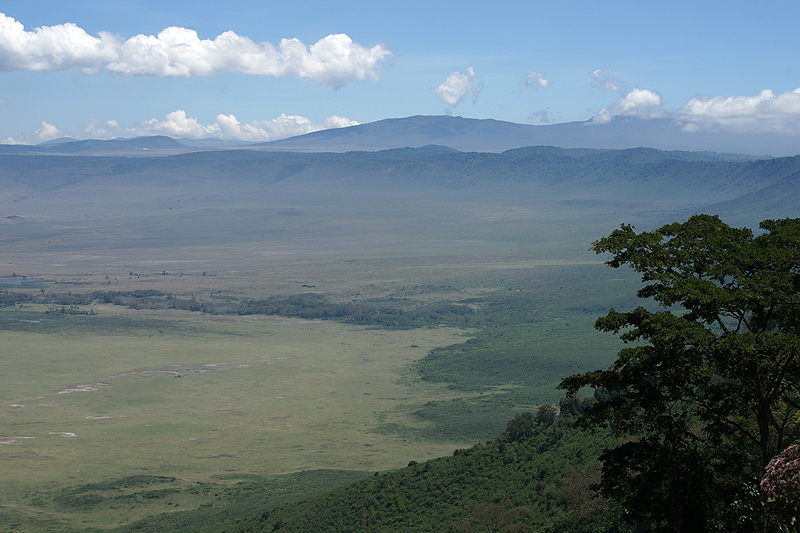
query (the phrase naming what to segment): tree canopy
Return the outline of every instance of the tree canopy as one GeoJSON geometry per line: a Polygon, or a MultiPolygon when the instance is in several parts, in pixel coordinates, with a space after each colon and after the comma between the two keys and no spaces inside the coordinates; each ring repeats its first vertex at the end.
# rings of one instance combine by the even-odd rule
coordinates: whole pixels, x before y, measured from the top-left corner
{"type": "Polygon", "coordinates": [[[607,264],[615,268],[627,266],[642,274],[643,285],[637,296],[652,299],[660,306],[640,307],[628,312],[612,311],[597,320],[596,329],[617,334],[626,344],[610,368],[565,378],[560,385],[570,395],[587,386],[594,388],[598,402],[586,411],[583,424],[596,427],[610,425],[627,439],[601,455],[603,466],[600,493],[622,501],[630,519],[651,522],[654,531],[769,531],[771,527],[763,510],[768,497],[759,489],[765,468],[776,455],[799,439],[800,418],[800,219],[765,220],[758,235],[747,228],[732,228],[715,216],[697,215],[685,221],[638,233],[632,225],[625,225],[592,244],[594,252],[612,254],[607,264]]]}

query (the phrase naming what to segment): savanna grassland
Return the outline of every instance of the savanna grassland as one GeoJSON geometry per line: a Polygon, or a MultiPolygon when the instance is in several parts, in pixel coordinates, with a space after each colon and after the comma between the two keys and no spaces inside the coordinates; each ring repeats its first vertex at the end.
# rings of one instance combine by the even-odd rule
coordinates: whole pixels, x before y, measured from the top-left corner
{"type": "MultiPolygon", "coordinates": [[[[4,376],[0,425],[7,444],[3,445],[2,520],[21,531],[52,528],[113,527],[165,510],[185,510],[208,504],[209,498],[187,492],[186,483],[237,484],[248,477],[324,469],[364,472],[382,471],[437,457],[496,434],[513,414],[559,398],[553,387],[562,374],[614,353],[607,340],[585,353],[593,315],[559,305],[559,295],[583,293],[590,272],[606,273],[592,259],[555,258],[552,244],[542,258],[523,251],[529,244],[517,234],[499,241],[491,219],[503,219],[502,213],[471,212],[472,224],[448,220],[456,211],[388,221],[370,213],[338,214],[273,206],[260,209],[222,209],[141,219],[70,221],[5,224],[19,234],[3,246],[6,273],[46,279],[9,289],[37,300],[53,295],[156,290],[220,313],[97,302],[88,304],[22,303],[0,311],[4,376]],[[523,382],[512,363],[508,375],[485,380],[478,360],[478,374],[465,368],[454,372],[469,378],[453,387],[453,372],[432,361],[422,374],[416,365],[433,350],[467,342],[489,318],[478,312],[488,295],[501,296],[514,307],[538,301],[537,322],[528,324],[522,337],[514,333],[515,323],[492,329],[538,357],[523,382]],[[242,300],[314,292],[339,303],[366,303],[384,308],[418,309],[453,301],[470,313],[440,321],[429,315],[402,329],[324,320],[230,313],[242,300]],[[67,491],[92,483],[105,483],[140,475],[161,477],[160,481],[100,493],[129,497],[115,502],[57,499],[67,491]],[[538,348],[524,344],[535,337],[538,348]],[[486,400],[499,395],[501,403],[486,400]]],[[[612,294],[623,281],[605,281],[612,294]]]]}
{"type": "MultiPolygon", "coordinates": [[[[460,332],[450,329],[382,331],[323,322],[261,317],[214,317],[183,311],[135,311],[98,306],[97,314],[50,318],[35,308],[3,312],[3,320],[29,320],[17,331],[3,331],[4,369],[4,480],[3,501],[9,503],[38,489],[73,486],[137,474],[173,476],[202,482],[225,474],[277,474],[309,469],[377,470],[421,456],[425,458],[445,453],[451,446],[398,439],[374,431],[378,423],[409,423],[408,412],[419,401],[452,397],[443,387],[409,379],[407,366],[431,348],[456,341],[460,332]]],[[[125,519],[124,512],[116,511],[115,523],[125,519]]]]}
{"type": "Polygon", "coordinates": [[[601,196],[565,183],[485,182],[465,170],[465,184],[446,183],[391,181],[391,169],[373,170],[375,183],[342,172],[328,177],[301,173],[270,181],[239,160],[221,166],[227,173],[204,164],[188,169],[165,157],[165,166],[140,169],[134,159],[97,157],[90,165],[105,165],[101,173],[56,165],[29,172],[20,158],[1,177],[5,190],[0,196],[0,277],[42,278],[16,286],[0,286],[5,304],[0,310],[0,527],[21,531],[109,530],[158,513],[197,509],[216,514],[220,523],[369,475],[442,456],[498,435],[511,417],[564,396],[554,388],[563,376],[607,366],[620,346],[616,340],[593,330],[593,321],[611,307],[630,308],[638,281],[631,272],[608,270],[588,246],[623,222],[652,226],[671,219],[689,200],[665,196],[662,203],[610,193],[601,196]],[[232,504],[239,505],[241,516],[225,515],[232,504]]]}

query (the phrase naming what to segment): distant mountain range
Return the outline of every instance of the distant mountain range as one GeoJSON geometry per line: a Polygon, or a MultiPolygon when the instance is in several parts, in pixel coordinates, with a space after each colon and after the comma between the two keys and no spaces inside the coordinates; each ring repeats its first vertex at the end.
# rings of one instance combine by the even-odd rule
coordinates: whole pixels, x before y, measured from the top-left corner
{"type": "Polygon", "coordinates": [[[471,119],[449,116],[414,116],[406,118],[388,119],[346,128],[325,130],[258,145],[262,149],[302,151],[326,151],[377,150],[404,147],[420,147],[431,144],[443,145],[461,151],[499,152],[529,146],[551,146],[565,148],[623,149],[645,147],[663,150],[704,151],[746,154],[753,156],[792,156],[800,153],[800,136],[780,135],[776,133],[743,134],[728,132],[686,132],[672,119],[656,119],[616,118],[608,123],[600,124],[589,121],[542,125],[527,125],[488,119],[471,119]]]}
{"type": "Polygon", "coordinates": [[[800,136],[770,132],[745,134],[719,131],[688,132],[672,119],[642,119],[618,117],[607,123],[600,124],[589,121],[544,125],[527,125],[488,119],[472,119],[450,116],[415,116],[404,118],[393,118],[344,128],[324,130],[266,143],[242,143],[205,139],[176,139],[160,136],[107,140],[82,140],[61,139],[38,145],[0,145],[0,153],[163,155],[202,150],[241,148],[273,151],[322,152],[373,151],[407,147],[417,148],[429,145],[438,145],[465,152],[498,152],[529,146],[551,146],[565,148],[621,149],[647,147],[663,150],[702,151],[774,157],[800,155],[800,136]]]}

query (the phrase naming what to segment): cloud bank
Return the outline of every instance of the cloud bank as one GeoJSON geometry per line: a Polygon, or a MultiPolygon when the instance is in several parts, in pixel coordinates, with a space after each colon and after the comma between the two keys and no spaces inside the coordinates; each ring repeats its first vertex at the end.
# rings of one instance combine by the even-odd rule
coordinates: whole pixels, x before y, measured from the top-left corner
{"type": "Polygon", "coordinates": [[[430,92],[436,96],[444,103],[451,107],[455,107],[459,105],[467,94],[473,94],[473,102],[478,96],[483,86],[482,82],[478,78],[473,67],[469,67],[464,74],[454,71],[435,89],[430,89],[430,92]]]}
{"type": "Polygon", "coordinates": [[[168,77],[212,76],[230,72],[281,77],[306,78],[339,90],[351,81],[379,80],[381,62],[393,54],[381,44],[367,48],[354,42],[345,34],[328,35],[309,47],[297,39],[282,39],[277,47],[270,43],[256,43],[231,31],[224,32],[213,40],[200,39],[194,30],[177,27],[166,28],[156,36],[138,35],[124,41],[109,32],[100,32],[97,38],[71,23],[36,28],[27,32],[21,23],[0,12],[0,72],[17,70],[50,72],[80,69],[89,75],[106,70],[118,75],[168,77]]]}
{"type": "Polygon", "coordinates": [[[778,94],[767,88],[756,95],[732,96],[696,96],[690,99],[675,112],[668,112],[662,108],[661,96],[655,91],[637,88],[604,72],[610,67],[606,65],[589,73],[592,87],[620,93],[618,100],[608,107],[602,109],[591,119],[590,124],[606,124],[616,116],[630,116],[638,118],[673,118],[686,132],[715,131],[727,131],[741,133],[773,133],[793,135],[800,134],[800,88],[778,94]]]}
{"type": "Polygon", "coordinates": [[[321,130],[357,125],[358,122],[334,115],[326,119],[320,124],[314,124],[306,117],[282,114],[275,119],[242,123],[238,121],[234,115],[219,114],[213,124],[203,125],[195,118],[187,117],[185,110],[177,110],[168,114],[164,120],[152,119],[128,125],[123,127],[113,120],[103,122],[93,119],[83,132],[87,138],[106,139],[117,137],[164,135],[176,138],[189,138],[193,139],[212,138],[230,141],[267,142],[321,130]]]}
{"type": "Polygon", "coordinates": [[[620,97],[612,105],[602,109],[591,119],[590,124],[606,124],[616,116],[630,116],[643,119],[654,118],[673,118],[686,132],[715,131],[727,131],[741,133],[774,133],[791,135],[800,134],[800,88],[778,94],[767,88],[756,95],[730,96],[694,96],[674,112],[668,112],[662,108],[661,96],[655,91],[634,87],[616,78],[603,74],[606,66],[589,73],[594,87],[621,93],[620,97]]]}
{"type": "Polygon", "coordinates": [[[787,134],[800,134],[800,88],[777,95],[768,89],[762,91],[756,96],[733,96],[693,97],[677,111],[676,116],[686,131],[721,130],[728,130],[740,132],[773,132],[787,134]]]}

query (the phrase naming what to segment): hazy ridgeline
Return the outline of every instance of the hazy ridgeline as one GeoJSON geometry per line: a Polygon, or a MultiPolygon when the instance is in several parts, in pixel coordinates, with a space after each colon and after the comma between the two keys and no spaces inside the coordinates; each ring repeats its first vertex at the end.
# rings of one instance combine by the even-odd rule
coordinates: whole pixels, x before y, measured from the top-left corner
{"type": "Polygon", "coordinates": [[[593,331],[594,319],[612,307],[632,307],[636,279],[631,273],[607,269],[588,246],[624,221],[645,229],[707,211],[736,226],[798,215],[797,158],[743,161],[718,155],[646,150],[603,151],[532,148],[497,154],[459,153],[439,146],[372,153],[292,154],[239,151],[201,152],[164,157],[0,155],[0,278],[23,276],[45,280],[1,289],[0,332],[3,383],[0,400],[0,525],[22,531],[110,528],[167,510],[220,509],[235,501],[274,506],[298,495],[439,456],[496,437],[514,415],[560,399],[554,385],[565,375],[607,366],[619,348],[614,339],[593,331]],[[260,476],[331,468],[331,473],[264,480],[260,476]]]}

